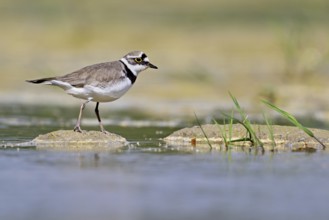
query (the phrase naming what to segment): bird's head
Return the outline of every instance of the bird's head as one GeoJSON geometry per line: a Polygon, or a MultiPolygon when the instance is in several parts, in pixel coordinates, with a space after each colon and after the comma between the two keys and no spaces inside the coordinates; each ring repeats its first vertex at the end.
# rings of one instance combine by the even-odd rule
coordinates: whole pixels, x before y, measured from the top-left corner
{"type": "Polygon", "coordinates": [[[158,69],[159,68],[151,63],[150,63],[149,59],[145,53],[141,51],[134,51],[127,54],[122,58],[120,60],[133,72],[137,74],[142,71],[148,68],[158,69]]]}

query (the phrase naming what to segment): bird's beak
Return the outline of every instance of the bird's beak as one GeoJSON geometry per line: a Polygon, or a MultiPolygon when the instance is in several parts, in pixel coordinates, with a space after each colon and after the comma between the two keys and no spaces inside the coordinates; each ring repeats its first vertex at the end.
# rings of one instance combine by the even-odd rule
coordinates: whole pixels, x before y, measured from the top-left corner
{"type": "Polygon", "coordinates": [[[147,66],[154,69],[158,69],[158,67],[150,63],[147,63],[147,66]]]}

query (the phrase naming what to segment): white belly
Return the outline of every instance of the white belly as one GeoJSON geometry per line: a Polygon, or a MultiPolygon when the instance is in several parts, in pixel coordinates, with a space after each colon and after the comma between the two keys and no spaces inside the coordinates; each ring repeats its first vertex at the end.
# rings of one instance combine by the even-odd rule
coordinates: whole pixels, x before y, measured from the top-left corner
{"type": "Polygon", "coordinates": [[[78,88],[70,86],[71,87],[64,88],[67,94],[69,94],[77,98],[94,101],[97,102],[110,102],[115,100],[119,98],[123,95],[130,89],[132,85],[129,79],[125,79],[125,80],[120,81],[120,83],[113,84],[107,87],[99,87],[88,85],[87,85],[82,88],[78,88]]]}

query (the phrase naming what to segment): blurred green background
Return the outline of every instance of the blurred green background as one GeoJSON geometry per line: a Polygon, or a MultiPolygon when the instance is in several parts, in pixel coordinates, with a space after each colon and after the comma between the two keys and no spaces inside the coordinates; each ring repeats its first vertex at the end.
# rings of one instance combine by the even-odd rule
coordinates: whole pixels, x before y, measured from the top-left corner
{"type": "Polygon", "coordinates": [[[194,111],[201,114],[207,114],[218,109],[227,109],[233,106],[227,92],[232,92],[247,110],[256,112],[260,107],[259,98],[265,97],[283,108],[295,114],[312,114],[322,120],[329,120],[329,89],[327,85],[329,76],[329,5],[327,0],[232,0],[228,1],[214,0],[183,0],[179,1],[167,0],[112,1],[102,0],[89,1],[85,0],[36,0],[32,1],[20,0],[0,0],[0,25],[1,29],[0,54],[0,103],[4,104],[13,103],[46,105],[79,106],[81,101],[67,95],[59,89],[25,83],[24,80],[66,74],[90,64],[119,59],[131,50],[143,50],[160,69],[146,71],[141,74],[134,87],[122,98],[102,109],[138,109],[148,112],[170,115],[193,115],[194,111]]]}

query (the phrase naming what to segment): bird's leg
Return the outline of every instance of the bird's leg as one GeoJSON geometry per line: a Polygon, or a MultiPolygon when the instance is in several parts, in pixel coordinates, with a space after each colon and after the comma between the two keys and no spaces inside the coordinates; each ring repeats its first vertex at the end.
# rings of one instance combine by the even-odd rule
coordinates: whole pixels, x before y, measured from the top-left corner
{"type": "Polygon", "coordinates": [[[95,111],[99,124],[101,131],[102,132],[106,134],[110,133],[109,132],[105,130],[102,124],[101,119],[99,114],[98,105],[99,107],[99,102],[96,103],[95,111]]]}
{"type": "Polygon", "coordinates": [[[90,100],[88,100],[81,105],[78,119],[74,128],[74,131],[79,132],[81,133],[82,131],[80,127],[81,122],[82,112],[84,110],[85,106],[90,100]]]}

